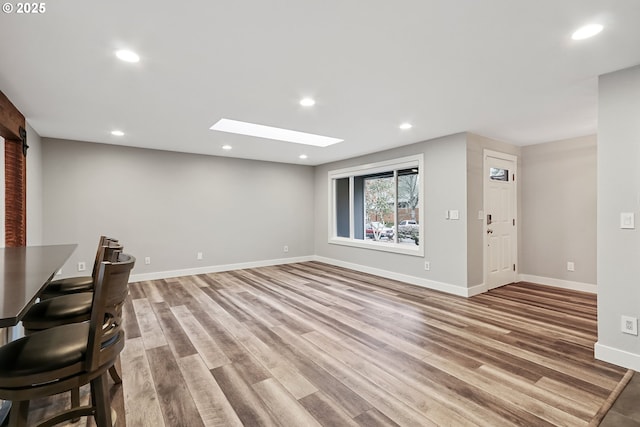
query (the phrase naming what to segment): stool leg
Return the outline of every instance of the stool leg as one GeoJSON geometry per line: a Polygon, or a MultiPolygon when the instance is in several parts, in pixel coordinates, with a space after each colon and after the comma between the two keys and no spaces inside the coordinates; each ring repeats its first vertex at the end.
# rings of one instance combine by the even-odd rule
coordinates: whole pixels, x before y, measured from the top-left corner
{"type": "MultiPolygon", "coordinates": [[[[71,408],[78,408],[80,405],[80,392],[79,388],[73,388],[71,391],[71,408]]],[[[76,422],[80,420],[79,416],[78,418],[71,419],[72,422],[76,422]]]]}
{"type": "Polygon", "coordinates": [[[110,402],[110,398],[107,387],[108,379],[105,371],[103,374],[91,381],[91,391],[93,404],[95,408],[95,413],[94,417],[96,422],[97,427],[112,427],[110,402]]]}
{"type": "Polygon", "coordinates": [[[11,409],[9,423],[9,427],[27,427],[27,421],[30,401],[13,401],[11,409]]]}
{"type": "Polygon", "coordinates": [[[115,383],[118,384],[122,383],[122,379],[120,374],[119,374],[118,370],[121,370],[120,361],[120,357],[118,356],[115,363],[109,369],[109,373],[115,383]]]}

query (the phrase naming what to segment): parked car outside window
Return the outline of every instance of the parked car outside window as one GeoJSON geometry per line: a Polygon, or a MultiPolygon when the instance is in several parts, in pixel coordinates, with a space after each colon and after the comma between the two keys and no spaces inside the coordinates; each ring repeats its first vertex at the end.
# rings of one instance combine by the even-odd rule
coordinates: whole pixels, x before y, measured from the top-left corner
{"type": "Polygon", "coordinates": [[[398,229],[398,235],[399,239],[405,238],[408,239],[413,239],[418,245],[419,231],[419,224],[414,220],[404,220],[399,222],[398,229]]]}

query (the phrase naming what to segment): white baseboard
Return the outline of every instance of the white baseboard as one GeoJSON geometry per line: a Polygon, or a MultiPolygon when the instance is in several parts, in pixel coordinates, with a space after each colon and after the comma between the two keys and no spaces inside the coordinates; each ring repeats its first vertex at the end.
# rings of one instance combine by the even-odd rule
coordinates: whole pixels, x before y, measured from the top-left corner
{"type": "Polygon", "coordinates": [[[310,256],[267,260],[232,264],[218,265],[195,268],[136,274],[132,274],[130,278],[131,283],[150,280],[155,280],[186,276],[260,267],[302,262],[314,261],[323,262],[329,264],[379,276],[390,279],[397,280],[414,285],[455,295],[465,297],[470,297],[485,292],[486,288],[484,284],[478,285],[468,288],[389,271],[385,270],[314,255],[310,256]]]}
{"type": "Polygon", "coordinates": [[[579,282],[570,281],[559,279],[538,276],[525,274],[519,274],[519,280],[529,282],[561,288],[586,292],[593,293],[597,293],[597,286],[594,284],[579,282]]]}
{"type": "Polygon", "coordinates": [[[607,362],[636,371],[640,371],[640,355],[604,345],[597,342],[594,347],[595,358],[607,362]]]}
{"type": "Polygon", "coordinates": [[[312,256],[305,256],[301,257],[284,258],[232,264],[218,265],[185,269],[156,272],[148,273],[132,274],[129,281],[130,283],[142,281],[164,279],[185,276],[211,273],[235,270],[261,267],[285,264],[311,261],[315,258],[312,256]]]}
{"type": "MultiPolygon", "coordinates": [[[[471,297],[486,292],[488,288],[483,284],[468,287],[464,287],[399,273],[325,257],[314,255],[309,256],[275,259],[231,264],[217,265],[177,270],[135,274],[131,275],[130,282],[164,279],[185,276],[252,268],[311,261],[323,262],[329,264],[400,281],[425,288],[439,291],[463,297],[471,297]]],[[[597,292],[596,285],[531,275],[521,274],[519,280],[562,288],[593,293],[597,292]]]]}
{"type": "Polygon", "coordinates": [[[426,279],[385,270],[362,265],[324,257],[319,256],[315,256],[313,260],[329,264],[383,277],[389,279],[396,280],[429,289],[440,291],[459,296],[468,297],[481,292],[471,293],[471,291],[478,287],[467,288],[446,283],[426,279]]]}
{"type": "Polygon", "coordinates": [[[467,288],[467,297],[470,297],[481,294],[487,291],[489,291],[488,290],[484,283],[477,285],[467,288]]]}

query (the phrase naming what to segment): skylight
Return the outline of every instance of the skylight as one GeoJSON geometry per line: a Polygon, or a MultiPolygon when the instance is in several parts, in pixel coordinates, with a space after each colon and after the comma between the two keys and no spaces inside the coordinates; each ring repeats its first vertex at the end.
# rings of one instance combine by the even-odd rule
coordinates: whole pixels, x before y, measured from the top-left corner
{"type": "Polygon", "coordinates": [[[301,144],[324,147],[344,141],[341,139],[323,136],[296,131],[234,120],[222,118],[209,129],[213,130],[238,134],[276,140],[301,144]]]}

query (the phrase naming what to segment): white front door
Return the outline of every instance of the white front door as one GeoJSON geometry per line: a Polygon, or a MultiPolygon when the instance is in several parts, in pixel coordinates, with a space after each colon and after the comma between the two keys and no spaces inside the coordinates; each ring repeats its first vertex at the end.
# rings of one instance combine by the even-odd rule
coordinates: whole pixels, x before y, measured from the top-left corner
{"type": "Polygon", "coordinates": [[[517,247],[517,232],[516,221],[517,205],[515,180],[516,176],[517,158],[511,155],[485,150],[484,155],[484,206],[485,218],[484,222],[485,244],[485,282],[487,289],[492,289],[516,281],[517,247]]]}

